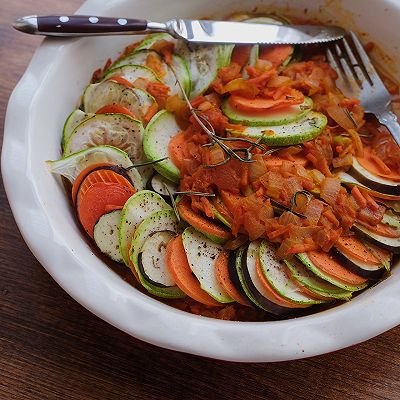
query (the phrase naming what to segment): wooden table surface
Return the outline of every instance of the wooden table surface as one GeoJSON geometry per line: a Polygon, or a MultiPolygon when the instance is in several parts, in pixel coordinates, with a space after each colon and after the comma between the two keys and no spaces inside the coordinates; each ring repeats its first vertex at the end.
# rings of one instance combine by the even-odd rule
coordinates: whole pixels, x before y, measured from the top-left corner
{"type": "MultiPolygon", "coordinates": [[[[238,364],[211,360],[161,349],[141,342],[123,333],[94,316],[71,298],[58,286],[30,253],[16,226],[1,183],[0,202],[0,400],[85,399],[147,399],[230,399],[400,399],[400,326],[365,343],[334,353],[303,360],[270,364],[238,364]]],[[[3,127],[6,105],[11,91],[23,73],[40,39],[13,31],[9,25],[19,15],[72,12],[81,4],[80,0],[59,1],[49,0],[1,0],[0,5],[0,126],[3,127]]]]}

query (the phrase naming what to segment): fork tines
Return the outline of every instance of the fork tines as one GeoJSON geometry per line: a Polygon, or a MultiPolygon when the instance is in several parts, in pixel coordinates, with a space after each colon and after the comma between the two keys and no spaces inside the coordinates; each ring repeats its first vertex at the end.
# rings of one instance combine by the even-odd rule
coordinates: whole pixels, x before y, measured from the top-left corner
{"type": "Polygon", "coordinates": [[[377,74],[369,58],[357,36],[351,31],[348,36],[332,44],[328,48],[327,53],[328,61],[337,72],[341,80],[351,87],[355,85],[360,89],[366,80],[372,87],[374,84],[374,78],[377,74]]]}

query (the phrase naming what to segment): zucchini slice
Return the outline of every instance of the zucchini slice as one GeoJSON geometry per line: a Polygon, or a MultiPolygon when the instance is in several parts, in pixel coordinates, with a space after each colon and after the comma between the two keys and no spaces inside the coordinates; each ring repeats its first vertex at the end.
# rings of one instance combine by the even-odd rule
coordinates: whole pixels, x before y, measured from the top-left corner
{"type": "Polygon", "coordinates": [[[46,162],[51,173],[62,175],[72,183],[82,170],[96,163],[110,163],[121,167],[125,169],[136,189],[139,191],[143,189],[143,183],[140,175],[136,169],[126,169],[133,165],[127,153],[113,146],[101,145],[82,150],[55,161],[48,161],[46,162]]]}
{"type": "Polygon", "coordinates": [[[306,253],[300,253],[295,255],[304,266],[317,276],[322,279],[333,284],[338,287],[351,292],[358,291],[363,289],[368,286],[368,282],[358,285],[351,285],[338,280],[322,271],[314,265],[306,253]]]}
{"type": "Polygon", "coordinates": [[[111,80],[107,80],[96,84],[90,84],[86,89],[83,96],[83,107],[87,113],[94,113],[104,106],[117,104],[127,108],[130,111],[138,118],[143,121],[146,114],[151,106],[152,106],[156,103],[155,99],[144,90],[137,88],[131,88],[111,80]]]}
{"type": "Polygon", "coordinates": [[[169,241],[177,235],[173,232],[167,231],[159,231],[151,235],[145,242],[138,256],[138,267],[146,281],[150,282],[152,285],[162,287],[171,287],[176,286],[175,282],[169,271],[166,262],[166,248],[169,241]]]}
{"type": "Polygon", "coordinates": [[[312,100],[310,98],[306,97],[303,103],[299,105],[294,105],[267,112],[264,114],[254,114],[242,112],[233,108],[227,98],[223,103],[221,107],[224,114],[228,117],[231,122],[258,128],[247,128],[250,130],[249,134],[257,135],[262,130],[268,130],[264,127],[279,126],[302,120],[312,110],[313,104],[312,100]]]}
{"type": "Polygon", "coordinates": [[[177,209],[180,216],[184,220],[195,229],[212,241],[220,245],[222,245],[228,241],[232,236],[231,231],[220,225],[215,223],[213,220],[205,216],[199,215],[195,212],[188,206],[187,202],[185,200],[177,202],[177,209]]]}
{"type": "Polygon", "coordinates": [[[162,68],[159,75],[156,71],[152,70],[159,80],[161,81],[170,88],[170,95],[178,94],[182,98],[181,88],[177,82],[177,78],[187,94],[190,89],[190,79],[189,70],[186,61],[177,55],[172,55],[172,63],[171,67],[163,61],[162,57],[155,51],[151,50],[145,50],[137,51],[137,50],[115,64],[115,68],[130,64],[133,65],[139,65],[146,66],[147,59],[150,55],[157,58],[162,68]],[[173,71],[177,74],[175,75],[173,71]]]}
{"type": "Polygon", "coordinates": [[[114,67],[108,71],[103,80],[108,80],[115,76],[121,77],[125,79],[134,85],[137,78],[141,78],[145,79],[150,82],[160,82],[153,70],[147,67],[142,65],[131,64],[127,64],[119,67],[114,67]]]}
{"type": "Polygon", "coordinates": [[[174,43],[177,42],[175,41],[177,40],[167,33],[155,33],[149,35],[141,41],[137,47],[128,56],[133,53],[143,50],[146,50],[151,49],[154,44],[159,41],[166,41],[174,43]]]}
{"type": "Polygon", "coordinates": [[[201,288],[217,301],[221,303],[229,303],[234,301],[219,283],[216,277],[214,265],[218,256],[223,250],[221,246],[213,242],[192,227],[190,227],[185,229],[182,235],[183,243],[189,264],[192,271],[200,283],[201,288]]]}
{"type": "Polygon", "coordinates": [[[128,199],[122,210],[120,222],[118,230],[119,245],[123,261],[129,268],[129,253],[131,246],[133,236],[137,228],[143,220],[153,214],[154,212],[164,210],[169,210],[172,208],[157,194],[146,189],[136,193],[128,199]]]}
{"type": "Polygon", "coordinates": [[[114,210],[101,216],[97,222],[94,227],[94,235],[93,237],[96,244],[100,251],[105,254],[113,260],[120,263],[123,262],[118,238],[118,226],[120,222],[121,214],[121,210],[114,210]]]}
{"type": "Polygon", "coordinates": [[[176,285],[170,286],[161,286],[147,279],[139,267],[139,255],[148,239],[157,232],[165,231],[169,231],[179,235],[180,231],[179,223],[175,215],[173,210],[166,210],[164,209],[153,213],[151,215],[144,219],[135,232],[132,241],[132,245],[130,251],[130,259],[136,271],[141,283],[147,290],[150,293],[157,296],[167,298],[181,298],[186,296],[176,285]]]}
{"type": "Polygon", "coordinates": [[[300,144],[313,139],[319,135],[327,125],[327,118],[321,113],[310,111],[304,118],[298,121],[284,124],[279,126],[266,126],[248,127],[243,131],[235,131],[231,129],[227,130],[234,136],[242,136],[255,139],[261,139],[264,144],[272,146],[284,146],[300,144]]]}
{"type": "Polygon", "coordinates": [[[199,45],[187,44],[183,41],[179,41],[177,44],[176,49],[177,54],[186,60],[189,69],[191,80],[191,90],[190,97],[194,98],[205,92],[217,76],[219,68],[223,67],[229,64],[231,55],[234,45],[199,45]]]}
{"type": "Polygon", "coordinates": [[[279,261],[276,257],[276,249],[271,244],[264,240],[261,243],[259,250],[259,255],[263,274],[273,289],[281,296],[288,300],[297,304],[304,304],[311,305],[324,303],[325,301],[321,300],[317,300],[308,296],[301,291],[300,287],[293,282],[290,278],[290,272],[288,267],[283,261],[279,261]]]}
{"type": "Polygon", "coordinates": [[[260,308],[272,314],[280,316],[281,315],[286,315],[292,312],[292,309],[276,303],[275,301],[264,287],[257,273],[256,265],[256,261],[259,256],[260,241],[254,241],[247,245],[240,247],[236,254],[236,271],[243,289],[250,301],[260,308]]]}
{"type": "Polygon", "coordinates": [[[302,285],[312,292],[316,293],[318,295],[341,300],[350,300],[352,296],[352,292],[347,290],[342,289],[320,278],[314,274],[301,263],[296,260],[284,260],[285,264],[289,269],[291,273],[291,276],[295,279],[302,285]]]}
{"type": "Polygon", "coordinates": [[[384,268],[388,271],[390,271],[393,257],[392,253],[388,252],[387,255],[383,254],[382,255],[382,251],[381,247],[375,245],[368,241],[364,240],[363,239],[363,243],[374,256],[380,260],[384,268]]]}
{"type": "MultiPolygon", "coordinates": [[[[181,128],[179,127],[173,114],[165,110],[162,110],[153,116],[146,128],[143,141],[143,150],[148,160],[153,161],[168,157],[168,144],[173,137],[181,131],[181,128]]],[[[179,183],[179,177],[180,173],[178,168],[174,165],[170,159],[168,159],[154,164],[154,169],[166,178],[174,182],[179,183]]]]}
{"type": "Polygon", "coordinates": [[[222,213],[217,210],[217,208],[212,204],[214,203],[210,203],[210,205],[213,211],[215,219],[216,219],[224,225],[229,228],[233,227],[232,226],[232,225],[225,217],[222,213]]]}
{"type": "Polygon", "coordinates": [[[400,216],[392,211],[390,210],[386,210],[381,222],[384,224],[388,225],[395,228],[399,230],[400,228],[400,216]]]}
{"type": "Polygon", "coordinates": [[[64,149],[65,145],[74,129],[82,122],[87,119],[93,116],[94,116],[94,114],[85,112],[79,109],[76,109],[68,116],[66,120],[63,128],[62,137],[62,148],[64,149]]]}
{"type": "Polygon", "coordinates": [[[116,147],[126,152],[130,158],[135,163],[143,160],[143,126],[141,122],[130,117],[124,114],[98,114],[84,121],[78,125],[71,135],[65,146],[64,155],[67,156],[80,150],[100,145],[108,145],[116,147]]]}

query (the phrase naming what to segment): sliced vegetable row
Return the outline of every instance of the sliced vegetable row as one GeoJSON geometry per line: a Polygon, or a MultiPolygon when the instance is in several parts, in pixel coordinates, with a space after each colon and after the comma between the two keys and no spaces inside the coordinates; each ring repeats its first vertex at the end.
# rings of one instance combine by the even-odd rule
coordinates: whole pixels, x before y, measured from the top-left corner
{"type": "MultiPolygon", "coordinates": [[[[231,231],[222,224],[193,212],[184,196],[177,203],[177,209],[182,220],[189,224],[188,228],[178,220],[172,208],[161,195],[152,190],[144,190],[127,155],[120,150],[109,146],[100,146],[87,149],[50,164],[53,172],[61,172],[73,181],[72,196],[80,223],[102,252],[115,261],[125,263],[130,268],[146,290],[153,295],[169,298],[179,298],[187,295],[207,306],[215,306],[236,301],[241,304],[257,306],[275,315],[286,315],[296,309],[337,300],[349,300],[353,292],[364,289],[370,282],[379,279],[385,271],[390,269],[391,253],[383,248],[382,241],[391,242],[391,252],[400,252],[399,232],[400,222],[399,216],[388,211],[382,222],[386,229],[377,227],[375,233],[340,238],[331,253],[315,252],[297,254],[297,259],[277,260],[274,246],[266,241],[257,241],[246,244],[236,251],[225,251],[223,246],[231,237],[231,231]],[[397,237],[390,238],[393,229],[397,237]]],[[[212,203],[222,211],[226,208],[223,199],[217,197],[212,203]]],[[[158,187],[153,183],[152,189],[158,187]]]]}
{"type": "MultiPolygon", "coordinates": [[[[72,199],[79,222],[101,251],[115,261],[127,265],[141,284],[152,295],[167,298],[190,297],[204,305],[216,307],[235,302],[248,306],[260,308],[274,315],[283,316],[290,314],[295,310],[338,300],[349,300],[354,292],[362,290],[391,269],[392,253],[400,254],[400,223],[398,201],[400,197],[400,178],[386,169],[366,150],[363,156],[354,156],[352,168],[346,172],[338,170],[336,176],[354,195],[357,201],[366,202],[369,194],[387,207],[383,220],[374,226],[358,220],[350,227],[355,235],[341,236],[330,252],[298,250],[294,257],[281,260],[277,258],[275,245],[265,240],[248,241],[233,237],[232,230],[234,201],[235,195],[223,190],[208,202],[214,218],[210,218],[192,208],[188,197],[178,195],[180,151],[184,138],[175,115],[165,109],[167,96],[195,98],[206,91],[218,78],[219,70],[233,61],[240,66],[242,77],[227,83],[221,109],[231,123],[240,124],[239,129],[230,124],[226,134],[258,140],[269,146],[285,146],[304,143],[317,137],[327,126],[327,116],[314,110],[311,98],[288,95],[275,99],[247,97],[230,92],[230,87],[241,88],[248,70],[260,60],[279,68],[291,61],[295,51],[292,46],[261,47],[207,46],[189,47],[165,34],[156,34],[147,38],[113,64],[99,81],[88,86],[83,95],[82,108],[72,112],[64,125],[62,141],[64,157],[57,161],[47,162],[51,171],[62,175],[72,182],[72,199]]],[[[273,203],[275,216],[292,210],[273,203]]],[[[287,23],[274,19],[244,19],[259,23],[287,23]]]]}

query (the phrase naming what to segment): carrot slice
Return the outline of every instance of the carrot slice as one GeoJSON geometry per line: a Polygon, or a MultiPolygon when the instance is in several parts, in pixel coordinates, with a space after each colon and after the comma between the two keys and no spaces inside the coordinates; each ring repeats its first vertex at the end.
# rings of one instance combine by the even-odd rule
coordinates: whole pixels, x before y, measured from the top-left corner
{"type": "Polygon", "coordinates": [[[220,284],[226,291],[232,299],[241,304],[247,306],[251,305],[236,288],[233,284],[230,278],[229,271],[228,263],[229,257],[229,251],[223,251],[217,258],[215,264],[215,268],[216,276],[217,280],[220,284]]]}
{"type": "Polygon", "coordinates": [[[235,45],[231,58],[231,62],[235,62],[236,63],[242,67],[246,65],[248,62],[250,56],[251,46],[245,45],[235,45]]]}
{"type": "Polygon", "coordinates": [[[168,145],[168,154],[173,164],[179,168],[181,167],[183,156],[183,148],[185,147],[185,143],[186,141],[185,136],[183,132],[180,132],[171,139],[168,145]]]}
{"type": "Polygon", "coordinates": [[[356,259],[361,262],[374,265],[380,265],[381,263],[368,249],[360,240],[353,236],[348,237],[340,237],[338,241],[337,241],[335,245],[337,249],[345,255],[349,255],[351,257],[356,259]]]}
{"type": "Polygon", "coordinates": [[[127,108],[121,105],[117,104],[109,104],[102,107],[98,110],[97,109],[96,114],[102,114],[115,113],[124,114],[129,116],[135,119],[138,119],[133,112],[132,112],[127,108]]]}
{"type": "Polygon", "coordinates": [[[278,109],[278,108],[284,110],[284,109],[293,105],[300,104],[304,101],[304,96],[302,95],[297,98],[293,96],[286,96],[279,99],[275,100],[271,98],[262,98],[260,97],[252,99],[236,95],[230,95],[229,102],[232,107],[242,112],[252,113],[259,114],[265,114],[267,115],[270,111],[278,109]]]}
{"type": "Polygon", "coordinates": [[[87,233],[93,238],[93,230],[96,223],[101,216],[105,214],[107,206],[111,204],[117,206],[122,205],[136,192],[132,185],[123,185],[119,183],[101,182],[97,182],[89,186],[85,191],[79,190],[77,201],[77,211],[79,220],[87,233]]]}
{"type": "Polygon", "coordinates": [[[106,80],[110,80],[123,85],[127,87],[134,87],[134,85],[129,81],[121,76],[113,76],[109,78],[106,80]]]}
{"type": "Polygon", "coordinates": [[[166,248],[166,259],[167,267],[178,287],[191,298],[207,306],[220,306],[222,305],[210,296],[200,287],[200,283],[195,277],[190,268],[185,251],[181,235],[169,241],[166,248]]]}
{"type": "Polygon", "coordinates": [[[284,307],[293,308],[305,308],[310,305],[298,304],[290,301],[279,295],[272,287],[268,281],[265,277],[262,269],[261,262],[258,257],[256,260],[256,270],[259,280],[260,278],[261,283],[270,296],[269,300],[275,303],[284,307]]]}
{"type": "Polygon", "coordinates": [[[392,227],[385,224],[380,223],[374,226],[363,222],[364,221],[356,221],[360,224],[364,226],[369,230],[372,232],[376,233],[378,235],[390,238],[398,238],[400,235],[398,230],[392,227]]]}
{"type": "Polygon", "coordinates": [[[379,157],[374,154],[371,148],[364,146],[364,153],[362,157],[356,157],[361,166],[373,174],[378,176],[396,181],[400,181],[400,176],[392,171],[379,157]]]}
{"type": "Polygon", "coordinates": [[[274,46],[260,46],[259,59],[269,61],[272,63],[273,67],[279,66],[292,55],[293,51],[293,46],[289,45],[276,45],[274,46]]]}
{"type": "MultiPolygon", "coordinates": [[[[99,182],[114,183],[120,184],[120,185],[132,188],[135,193],[135,190],[130,182],[126,178],[110,169],[96,169],[96,170],[88,174],[82,182],[79,188],[78,197],[83,196],[88,189],[94,184],[99,182]]],[[[112,202],[108,204],[113,204],[112,202]]]]}
{"type": "Polygon", "coordinates": [[[336,260],[327,253],[323,252],[312,251],[307,253],[308,257],[314,265],[322,271],[331,276],[338,279],[342,282],[348,283],[350,285],[360,285],[366,283],[367,279],[361,277],[351,272],[344,267],[336,260]]]}
{"type": "Polygon", "coordinates": [[[215,236],[219,238],[228,240],[231,236],[230,231],[219,226],[210,221],[203,217],[197,214],[189,207],[188,203],[184,201],[180,201],[177,206],[179,214],[181,215],[184,220],[195,228],[204,233],[215,236]]]}
{"type": "Polygon", "coordinates": [[[93,171],[100,168],[113,166],[113,164],[105,162],[101,163],[97,163],[90,165],[81,171],[75,179],[73,183],[71,195],[74,205],[76,201],[76,197],[80,186],[83,180],[93,171]]]}

